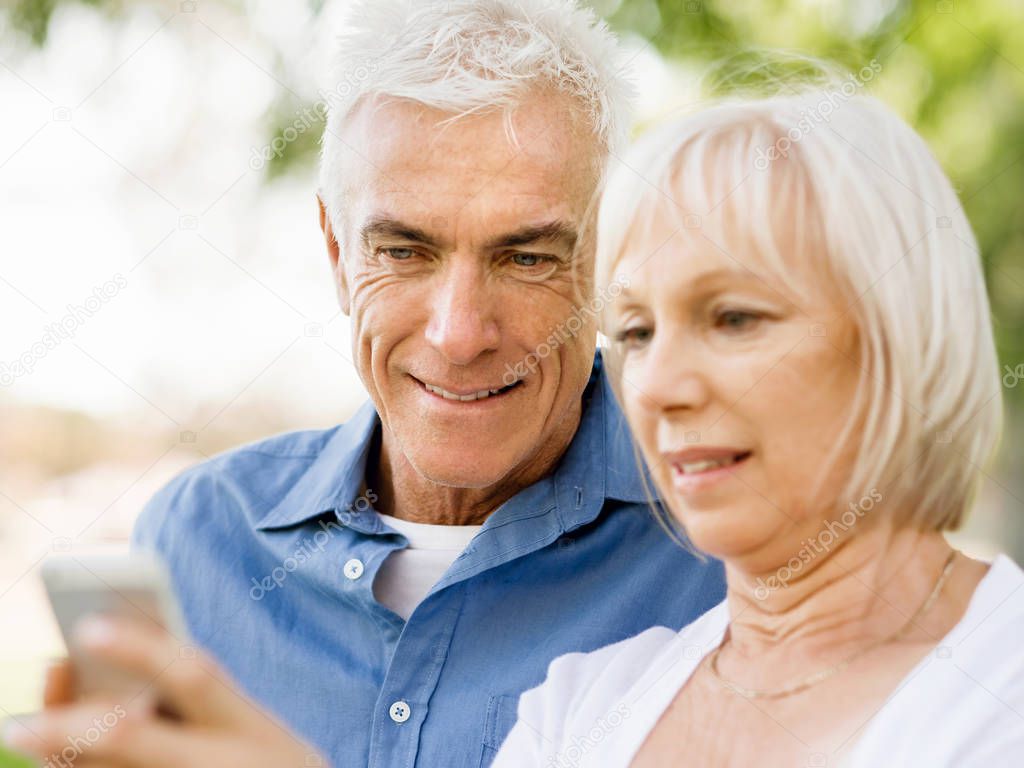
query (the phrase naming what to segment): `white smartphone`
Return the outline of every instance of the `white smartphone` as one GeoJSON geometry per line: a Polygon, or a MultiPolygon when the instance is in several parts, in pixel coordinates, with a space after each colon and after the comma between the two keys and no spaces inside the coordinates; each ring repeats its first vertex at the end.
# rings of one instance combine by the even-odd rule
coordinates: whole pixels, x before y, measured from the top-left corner
{"type": "Polygon", "coordinates": [[[41,576],[55,616],[68,649],[74,672],[76,695],[80,697],[96,694],[151,698],[151,680],[143,680],[113,668],[76,649],[72,637],[76,624],[87,615],[99,614],[130,619],[163,628],[182,644],[189,642],[182,615],[172,590],[169,574],[165,566],[153,555],[140,553],[128,555],[72,555],[49,558],[41,566],[41,576]]]}

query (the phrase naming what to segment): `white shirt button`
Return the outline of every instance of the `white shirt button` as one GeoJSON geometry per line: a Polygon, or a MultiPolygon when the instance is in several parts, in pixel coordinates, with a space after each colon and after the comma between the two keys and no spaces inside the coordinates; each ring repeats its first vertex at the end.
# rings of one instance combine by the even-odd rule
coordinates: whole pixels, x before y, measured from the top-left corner
{"type": "Polygon", "coordinates": [[[389,710],[389,714],[392,720],[397,723],[403,723],[408,720],[410,713],[409,705],[404,701],[400,700],[393,703],[389,710]]]}
{"type": "Polygon", "coordinates": [[[346,562],[343,568],[344,575],[351,580],[358,580],[363,573],[364,566],[361,560],[354,558],[346,562]]]}

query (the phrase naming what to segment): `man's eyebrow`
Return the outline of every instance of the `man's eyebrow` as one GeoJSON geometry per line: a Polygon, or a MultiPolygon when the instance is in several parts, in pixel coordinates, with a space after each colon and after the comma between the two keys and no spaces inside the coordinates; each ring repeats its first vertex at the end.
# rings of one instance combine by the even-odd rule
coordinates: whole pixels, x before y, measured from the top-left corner
{"type": "Polygon", "coordinates": [[[556,220],[544,224],[526,227],[494,238],[487,242],[485,247],[489,249],[521,246],[540,241],[558,242],[563,244],[570,250],[574,247],[578,236],[575,227],[565,222],[556,220]]]}
{"type": "MultiPolygon", "coordinates": [[[[575,227],[563,221],[557,220],[538,225],[525,227],[493,238],[484,245],[488,249],[515,247],[543,241],[560,243],[570,250],[575,246],[577,235],[575,227]]],[[[364,246],[368,247],[372,237],[389,237],[439,247],[438,241],[422,229],[393,218],[381,216],[372,218],[364,224],[360,231],[360,236],[364,246]]]]}
{"type": "Polygon", "coordinates": [[[423,230],[395,219],[387,217],[375,217],[366,222],[360,230],[360,237],[363,244],[368,247],[372,237],[391,237],[412,242],[416,242],[437,247],[437,241],[423,230]]]}

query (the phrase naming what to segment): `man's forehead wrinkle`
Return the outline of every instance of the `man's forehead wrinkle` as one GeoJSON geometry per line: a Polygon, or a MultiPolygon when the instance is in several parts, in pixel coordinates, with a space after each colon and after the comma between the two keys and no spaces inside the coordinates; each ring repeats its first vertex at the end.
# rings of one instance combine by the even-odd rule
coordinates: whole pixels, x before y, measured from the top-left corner
{"type": "Polygon", "coordinates": [[[481,248],[493,239],[520,229],[560,220],[581,231],[588,202],[597,183],[585,146],[577,137],[566,134],[567,128],[553,127],[559,141],[550,144],[547,136],[529,155],[513,147],[498,122],[488,126],[481,122],[465,131],[466,121],[456,121],[433,134],[424,118],[433,116],[417,110],[414,115],[405,104],[385,108],[362,115],[355,131],[369,156],[361,169],[349,177],[350,210],[358,209],[351,221],[358,232],[371,215],[385,215],[424,232],[440,247],[481,248]]]}
{"type": "Polygon", "coordinates": [[[574,202],[566,195],[553,194],[549,191],[525,193],[506,189],[491,189],[448,192],[437,188],[415,192],[397,188],[387,189],[368,189],[364,191],[362,203],[359,207],[367,218],[371,215],[386,215],[393,218],[417,218],[422,220],[441,216],[451,224],[456,220],[466,223],[483,218],[517,222],[516,226],[545,223],[552,219],[576,220],[574,202]]]}
{"type": "Polygon", "coordinates": [[[467,151],[429,156],[412,147],[389,155],[383,154],[366,168],[371,181],[383,191],[408,191],[407,181],[413,177],[430,178],[434,184],[468,193],[484,189],[490,186],[515,186],[521,188],[523,193],[550,194],[553,188],[569,188],[577,182],[579,165],[568,158],[558,163],[552,157],[549,162],[541,162],[536,158],[487,152],[467,151]]]}
{"type": "Polygon", "coordinates": [[[554,119],[553,114],[562,117],[561,112],[552,108],[552,102],[539,98],[523,105],[516,111],[515,126],[521,147],[514,146],[508,135],[500,112],[491,112],[465,117],[446,123],[453,116],[438,112],[434,115],[430,108],[410,102],[394,102],[371,111],[363,111],[358,117],[360,139],[378,153],[405,147],[419,159],[439,154],[443,157],[455,151],[464,161],[467,153],[458,153],[459,148],[467,145],[494,150],[486,153],[497,162],[506,163],[510,157],[556,153],[565,155],[586,142],[587,137],[562,119],[554,119]],[[521,119],[528,112],[529,119],[521,119]]]}

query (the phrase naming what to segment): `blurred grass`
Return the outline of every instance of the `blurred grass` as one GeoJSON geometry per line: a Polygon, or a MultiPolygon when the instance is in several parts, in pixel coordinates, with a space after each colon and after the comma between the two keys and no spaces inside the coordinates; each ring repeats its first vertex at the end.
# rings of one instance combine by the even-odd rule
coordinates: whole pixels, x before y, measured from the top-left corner
{"type": "Polygon", "coordinates": [[[32,761],[13,754],[5,750],[0,745],[0,768],[31,768],[35,765],[32,761]]]}

